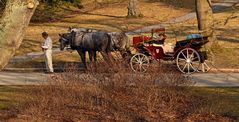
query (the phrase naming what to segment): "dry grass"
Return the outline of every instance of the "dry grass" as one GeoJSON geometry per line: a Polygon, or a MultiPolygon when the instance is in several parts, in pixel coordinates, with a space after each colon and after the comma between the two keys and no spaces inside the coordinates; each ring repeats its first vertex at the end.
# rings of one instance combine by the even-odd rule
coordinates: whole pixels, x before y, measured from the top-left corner
{"type": "Polygon", "coordinates": [[[232,69],[239,68],[238,63],[239,65],[239,48],[225,48],[221,45],[217,46],[215,46],[214,49],[215,58],[214,61],[215,59],[215,64],[216,68],[230,68],[232,69]]]}
{"type": "Polygon", "coordinates": [[[69,70],[62,74],[55,75],[49,85],[36,86],[30,91],[28,90],[29,95],[25,102],[19,106],[17,114],[8,121],[20,121],[18,120],[27,121],[188,121],[192,120],[192,121],[200,119],[203,121],[229,121],[232,119],[204,111],[203,114],[198,110],[207,103],[207,100],[202,97],[191,94],[190,89],[191,81],[169,67],[158,67],[145,74],[137,74],[130,72],[125,66],[126,64],[117,62],[113,64],[114,68],[109,68],[113,65],[101,64],[103,66],[95,68],[92,65],[92,69],[86,72],[80,72],[75,70],[75,66],[69,66],[69,70]]]}
{"type": "Polygon", "coordinates": [[[26,34],[23,42],[20,48],[15,55],[23,55],[32,51],[41,51],[40,46],[43,41],[41,34],[43,31],[47,31],[53,39],[55,48],[58,44],[58,34],[60,33],[67,32],[68,27],[72,26],[79,27],[91,28],[109,31],[119,31],[123,29],[127,26],[129,30],[130,29],[156,24],[170,19],[179,16],[186,14],[189,10],[181,8],[180,9],[176,9],[172,6],[163,3],[157,2],[152,3],[148,2],[140,2],[140,8],[143,13],[145,17],[138,19],[126,19],[127,11],[127,1],[123,0],[122,2],[117,2],[109,4],[105,4],[101,6],[95,8],[94,4],[90,2],[86,3],[88,7],[82,10],[77,10],[71,9],[74,11],[65,11],[61,16],[61,20],[56,22],[38,23],[31,23],[27,30],[26,29],[26,34]]]}

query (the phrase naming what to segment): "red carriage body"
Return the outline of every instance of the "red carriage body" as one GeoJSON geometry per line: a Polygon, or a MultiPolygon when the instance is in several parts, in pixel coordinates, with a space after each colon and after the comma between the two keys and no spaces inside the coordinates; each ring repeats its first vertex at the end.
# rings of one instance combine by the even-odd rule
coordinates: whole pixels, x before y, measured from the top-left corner
{"type": "MultiPolygon", "coordinates": [[[[147,51],[148,54],[146,55],[150,55],[156,60],[162,59],[164,57],[163,48],[158,46],[154,46],[153,44],[143,44],[145,45],[141,48],[140,46],[143,46],[140,44],[142,44],[147,41],[150,41],[151,39],[151,37],[145,36],[136,36],[138,37],[133,37],[133,45],[134,47],[137,51],[138,52],[144,53],[140,50],[142,50],[142,48],[146,49],[144,50],[147,51]]],[[[145,53],[147,52],[143,52],[145,53]]]]}
{"type": "MultiPolygon", "coordinates": [[[[204,62],[202,58],[203,57],[200,51],[199,51],[202,47],[202,46],[208,42],[208,37],[204,37],[189,39],[176,42],[176,44],[174,47],[173,52],[169,53],[165,53],[163,48],[164,44],[164,40],[154,40],[152,36],[137,36],[133,37],[133,47],[136,49],[140,56],[145,56],[149,57],[150,55],[154,59],[158,61],[163,60],[176,60],[177,62],[178,68],[179,68],[181,72],[185,73],[184,70],[186,68],[190,66],[190,68],[192,67],[194,73],[196,71],[193,66],[193,62],[196,61],[197,61],[200,63],[204,62]],[[191,62],[187,64],[189,65],[184,67],[180,69],[178,62],[180,62],[180,60],[185,60],[185,62],[191,62]],[[152,41],[156,41],[160,43],[159,45],[155,46],[154,43],[151,43],[152,41]],[[199,58],[197,59],[193,59],[194,58],[199,58]],[[192,59],[189,59],[191,58],[192,56],[192,59]]],[[[152,35],[155,33],[165,33],[165,29],[163,28],[159,29],[152,30],[152,35]]],[[[186,73],[191,74],[189,73],[193,73],[188,68],[186,73]]],[[[136,55],[131,58],[137,58],[137,53],[136,55]]],[[[134,59],[131,59],[131,68],[132,66],[132,60],[134,59]]]]}

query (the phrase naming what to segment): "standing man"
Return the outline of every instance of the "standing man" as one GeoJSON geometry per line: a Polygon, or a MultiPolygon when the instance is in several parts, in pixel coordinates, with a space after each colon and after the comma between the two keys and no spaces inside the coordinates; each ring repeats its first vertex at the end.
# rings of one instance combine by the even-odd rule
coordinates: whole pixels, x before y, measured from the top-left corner
{"type": "Polygon", "coordinates": [[[45,41],[42,46],[41,46],[44,51],[45,55],[45,61],[46,65],[47,73],[52,73],[54,72],[52,62],[52,39],[49,37],[47,32],[43,32],[42,35],[42,36],[45,40],[45,41]]]}

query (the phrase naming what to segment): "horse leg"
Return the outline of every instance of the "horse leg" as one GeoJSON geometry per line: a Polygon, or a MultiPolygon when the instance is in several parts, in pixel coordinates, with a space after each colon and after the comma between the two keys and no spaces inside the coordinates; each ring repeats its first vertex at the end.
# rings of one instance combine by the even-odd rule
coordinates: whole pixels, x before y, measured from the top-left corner
{"type": "Polygon", "coordinates": [[[100,51],[102,52],[100,52],[104,60],[107,62],[109,61],[108,58],[107,53],[100,51]]]}
{"type": "Polygon", "coordinates": [[[85,58],[86,60],[85,55],[86,51],[81,50],[77,50],[77,51],[80,56],[85,69],[87,69],[86,62],[86,61],[85,58]]]}
{"type": "Polygon", "coordinates": [[[101,54],[105,61],[111,64],[113,63],[112,58],[113,57],[111,53],[110,52],[106,53],[108,52],[101,52],[101,54]]]}
{"type": "Polygon", "coordinates": [[[90,62],[92,62],[93,56],[93,54],[94,56],[93,51],[88,51],[90,62]]]}
{"type": "Polygon", "coordinates": [[[92,71],[94,67],[93,54],[94,56],[94,51],[90,50],[91,51],[88,51],[90,62],[89,66],[92,71]]]}
{"type": "Polygon", "coordinates": [[[82,51],[83,55],[82,56],[82,61],[84,65],[84,68],[87,69],[86,60],[86,51],[82,51]]]}
{"type": "Polygon", "coordinates": [[[97,52],[95,51],[93,51],[94,61],[97,62],[97,52]]]}
{"type": "Polygon", "coordinates": [[[111,52],[107,52],[108,57],[111,62],[114,61],[115,61],[115,60],[111,52]]]}

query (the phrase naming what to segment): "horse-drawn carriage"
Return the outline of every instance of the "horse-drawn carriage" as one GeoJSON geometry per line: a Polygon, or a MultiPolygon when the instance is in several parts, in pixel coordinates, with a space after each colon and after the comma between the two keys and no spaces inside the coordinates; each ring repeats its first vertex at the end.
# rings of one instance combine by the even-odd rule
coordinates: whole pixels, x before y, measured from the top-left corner
{"type": "Polygon", "coordinates": [[[162,28],[158,29],[152,30],[152,35],[150,36],[137,36],[133,37],[133,46],[136,50],[137,53],[132,56],[130,60],[130,65],[133,71],[138,72],[145,72],[149,66],[151,60],[155,60],[159,62],[161,60],[172,61],[176,61],[176,64],[178,68],[182,73],[189,74],[199,71],[199,67],[200,67],[204,68],[202,70],[206,72],[210,69],[206,62],[208,58],[207,53],[206,51],[201,51],[201,49],[205,44],[209,42],[208,37],[204,37],[198,34],[181,41],[177,41],[175,45],[169,45],[164,42],[166,38],[165,32],[165,28],[162,28]]]}

